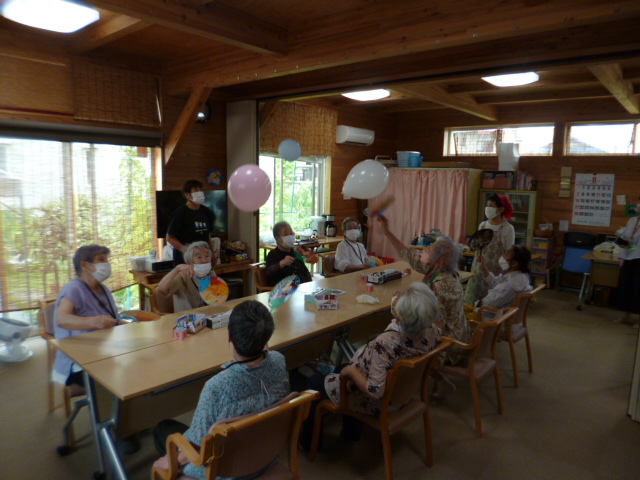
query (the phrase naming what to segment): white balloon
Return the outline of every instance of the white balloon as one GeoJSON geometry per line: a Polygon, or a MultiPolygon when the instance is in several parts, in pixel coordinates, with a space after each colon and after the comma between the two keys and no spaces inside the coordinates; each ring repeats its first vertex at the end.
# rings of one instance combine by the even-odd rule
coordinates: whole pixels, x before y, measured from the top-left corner
{"type": "Polygon", "coordinates": [[[373,160],[366,160],[354,166],[349,173],[343,185],[343,194],[348,197],[363,199],[369,199],[377,196],[384,192],[388,185],[389,181],[389,173],[386,167],[380,162],[373,160]]]}
{"type": "Polygon", "coordinates": [[[280,157],[286,160],[292,161],[296,160],[301,156],[302,152],[301,146],[298,142],[294,140],[289,139],[281,142],[278,148],[278,153],[280,157]]]}

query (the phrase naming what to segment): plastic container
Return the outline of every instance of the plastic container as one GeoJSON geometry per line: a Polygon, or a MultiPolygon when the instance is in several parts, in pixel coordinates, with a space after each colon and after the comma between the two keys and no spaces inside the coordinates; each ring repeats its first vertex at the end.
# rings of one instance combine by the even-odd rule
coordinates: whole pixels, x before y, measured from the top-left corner
{"type": "Polygon", "coordinates": [[[420,152],[414,151],[397,151],[398,162],[398,166],[401,167],[409,167],[409,158],[412,156],[420,156],[420,152]]]}
{"type": "Polygon", "coordinates": [[[423,157],[421,156],[417,156],[413,155],[409,157],[409,167],[412,168],[417,168],[421,167],[423,159],[423,157]]]}

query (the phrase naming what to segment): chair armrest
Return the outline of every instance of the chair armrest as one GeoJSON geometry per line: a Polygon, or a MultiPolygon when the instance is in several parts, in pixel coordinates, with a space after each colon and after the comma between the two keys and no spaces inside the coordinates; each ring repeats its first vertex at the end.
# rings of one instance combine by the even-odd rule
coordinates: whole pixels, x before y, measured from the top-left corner
{"type": "Polygon", "coordinates": [[[441,338],[442,340],[446,340],[452,344],[453,345],[455,345],[464,350],[469,350],[473,348],[473,344],[468,344],[461,342],[460,341],[446,336],[442,336],[441,338]]]}

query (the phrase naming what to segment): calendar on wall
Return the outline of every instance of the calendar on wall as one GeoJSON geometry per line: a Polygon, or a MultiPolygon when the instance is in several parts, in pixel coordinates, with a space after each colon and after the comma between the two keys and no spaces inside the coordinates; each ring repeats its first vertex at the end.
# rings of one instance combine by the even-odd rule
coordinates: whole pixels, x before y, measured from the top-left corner
{"type": "Polygon", "coordinates": [[[609,227],[610,225],[612,207],[614,199],[614,174],[576,174],[575,183],[575,189],[572,222],[575,225],[596,226],[609,227]]]}

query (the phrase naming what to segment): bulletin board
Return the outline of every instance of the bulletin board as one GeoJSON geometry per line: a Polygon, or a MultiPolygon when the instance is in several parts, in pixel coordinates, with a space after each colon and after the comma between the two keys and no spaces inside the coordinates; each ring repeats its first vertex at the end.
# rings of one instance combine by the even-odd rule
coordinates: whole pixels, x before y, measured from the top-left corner
{"type": "Polygon", "coordinates": [[[615,174],[576,174],[573,212],[572,219],[572,224],[576,225],[610,227],[614,187],[615,174]]]}

